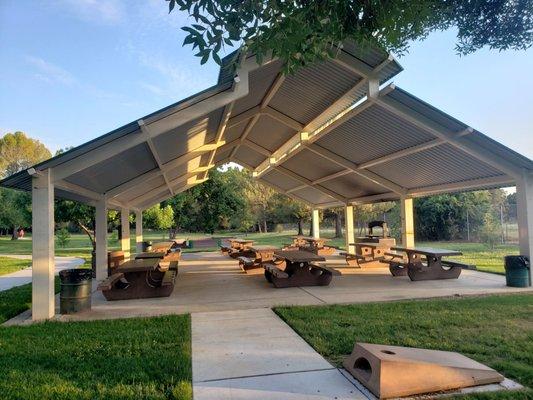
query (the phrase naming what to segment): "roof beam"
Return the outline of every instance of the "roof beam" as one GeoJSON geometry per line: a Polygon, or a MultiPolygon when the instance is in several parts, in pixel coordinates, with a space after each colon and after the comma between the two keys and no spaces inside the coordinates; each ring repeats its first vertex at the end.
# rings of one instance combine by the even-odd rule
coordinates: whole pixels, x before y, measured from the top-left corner
{"type": "MultiPolygon", "coordinates": [[[[277,76],[274,81],[269,88],[263,98],[260,104],[256,114],[252,116],[247,125],[244,131],[241,136],[241,140],[245,140],[261,116],[265,111],[268,108],[268,104],[278,91],[282,85],[285,79],[285,76],[281,71],[277,76]]],[[[231,151],[230,158],[234,157],[240,146],[238,145],[231,151]]]]}
{"type": "MultiPolygon", "coordinates": [[[[174,188],[185,182],[190,183],[191,178],[192,178],[212,167],[211,165],[206,167],[200,167],[176,178],[171,180],[170,184],[174,193],[174,188]]],[[[157,195],[162,194],[167,190],[166,186],[160,186],[159,188],[155,188],[129,201],[134,204],[138,204],[142,203],[148,199],[152,198],[157,195]]],[[[172,197],[171,195],[167,197],[172,197]]]]}
{"type": "Polygon", "coordinates": [[[412,197],[419,197],[432,195],[441,193],[463,191],[481,189],[489,187],[499,187],[514,186],[515,182],[513,179],[504,175],[503,176],[499,176],[475,179],[464,181],[439,185],[435,185],[412,189],[408,191],[408,195],[412,197]]]}
{"type": "Polygon", "coordinates": [[[141,130],[147,137],[146,142],[147,143],[151,153],[155,160],[158,167],[171,195],[175,194],[170,186],[169,180],[166,173],[167,169],[164,169],[163,163],[155,146],[151,137],[149,129],[145,124],[142,119],[137,122],[141,130]]]}
{"type": "Polygon", "coordinates": [[[367,170],[361,170],[358,165],[316,144],[312,143],[306,145],[306,148],[318,155],[323,157],[336,164],[372,182],[401,195],[405,195],[407,191],[406,189],[379,175],[367,170]]]}
{"type": "MultiPolygon", "coordinates": [[[[410,155],[418,153],[422,151],[430,149],[441,145],[447,143],[446,141],[440,138],[437,138],[408,148],[397,151],[375,159],[359,164],[359,169],[366,169],[371,167],[377,165],[410,155]]],[[[468,128],[464,130],[457,133],[456,136],[457,138],[471,133],[472,131],[468,128]]]]}
{"type": "Polygon", "coordinates": [[[269,157],[271,153],[269,150],[263,147],[248,139],[241,139],[241,144],[247,147],[248,147],[256,152],[261,154],[267,157],[269,157]]]}
{"type": "Polygon", "coordinates": [[[304,124],[269,106],[268,106],[263,109],[263,113],[277,120],[283,124],[297,131],[304,129],[304,124]]]}
{"type": "MultiPolygon", "coordinates": [[[[214,141],[198,147],[162,165],[164,170],[176,168],[203,155],[208,152],[224,147],[225,143],[224,141],[215,142],[214,141]]],[[[127,192],[137,186],[143,183],[154,179],[162,174],[162,170],[158,169],[147,172],[108,191],[106,194],[108,198],[114,198],[127,192]]]]}
{"type": "MultiPolygon", "coordinates": [[[[169,198],[168,195],[159,195],[153,197],[138,205],[138,208],[144,210],[169,198]]],[[[205,179],[197,179],[178,189],[174,189],[176,195],[185,191],[195,186],[208,180],[207,178],[205,179]]]]}
{"type": "Polygon", "coordinates": [[[258,105],[256,106],[251,108],[237,115],[231,117],[228,122],[227,127],[227,129],[231,128],[240,124],[248,120],[253,117],[261,111],[261,107],[262,106],[258,105]]]}
{"type": "Polygon", "coordinates": [[[395,193],[389,192],[390,193],[385,193],[372,195],[362,196],[351,198],[349,200],[350,203],[357,204],[371,203],[379,201],[392,201],[397,199],[401,196],[395,193]]]}
{"type": "Polygon", "coordinates": [[[311,183],[315,184],[318,184],[344,176],[350,173],[352,173],[352,171],[346,169],[323,177],[315,180],[311,183]]]}
{"type": "Polygon", "coordinates": [[[299,182],[317,190],[331,197],[344,203],[348,200],[343,196],[331,190],[326,188],[319,184],[315,184],[310,180],[282,166],[276,166],[275,170],[280,172],[285,175],[299,182]]]}
{"type": "Polygon", "coordinates": [[[342,96],[312,121],[294,135],[275,151],[272,155],[274,163],[269,159],[262,162],[256,170],[259,176],[267,171],[275,164],[282,160],[285,160],[295,155],[303,149],[302,142],[314,142],[328,133],[352,117],[363,111],[374,103],[368,99],[350,107],[339,113],[333,118],[327,119],[339,105],[344,105],[348,99],[353,98],[354,94],[362,90],[367,86],[366,93],[371,92],[370,86],[377,85],[376,81],[369,82],[367,79],[362,79],[342,96]],[[317,125],[321,125],[311,133],[308,131],[317,125]]]}
{"type": "MultiPolygon", "coordinates": [[[[434,121],[421,114],[392,98],[381,94],[376,101],[381,106],[401,118],[441,139],[478,160],[487,164],[516,179],[521,176],[521,170],[517,167],[487,150],[470,144],[461,140],[461,136],[457,137],[462,132],[450,132],[434,121]]],[[[472,132],[473,128],[467,128],[472,132]]],[[[394,85],[389,86],[394,89],[394,85]]]]}

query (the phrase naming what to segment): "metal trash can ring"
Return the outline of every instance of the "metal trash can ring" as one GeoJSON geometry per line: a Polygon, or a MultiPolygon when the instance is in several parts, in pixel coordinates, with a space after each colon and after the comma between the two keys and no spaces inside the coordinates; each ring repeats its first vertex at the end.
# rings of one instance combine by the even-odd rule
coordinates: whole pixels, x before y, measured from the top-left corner
{"type": "Polygon", "coordinates": [[[92,274],[92,269],[68,269],[59,272],[60,282],[61,280],[60,295],[60,314],[71,314],[91,309],[92,274]]]}

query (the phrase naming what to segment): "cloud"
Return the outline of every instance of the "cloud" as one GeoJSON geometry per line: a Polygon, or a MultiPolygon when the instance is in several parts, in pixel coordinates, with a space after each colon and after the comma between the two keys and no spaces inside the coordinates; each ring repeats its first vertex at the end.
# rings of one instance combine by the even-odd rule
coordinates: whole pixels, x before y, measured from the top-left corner
{"type": "Polygon", "coordinates": [[[34,76],[38,79],[42,80],[48,83],[56,83],[64,85],[70,86],[76,83],[74,76],[64,69],[52,63],[46,61],[41,58],[32,56],[26,56],[26,61],[36,69],[34,76]]]}
{"type": "Polygon", "coordinates": [[[136,56],[139,61],[140,65],[158,73],[161,82],[157,85],[150,83],[142,83],[141,86],[152,93],[161,96],[166,96],[172,99],[180,98],[186,95],[198,92],[199,89],[203,89],[208,87],[213,84],[206,74],[199,73],[197,69],[193,69],[188,66],[177,61],[172,61],[166,56],[155,54],[149,54],[130,45],[128,50],[136,56]]]}
{"type": "Polygon", "coordinates": [[[150,84],[151,83],[140,82],[139,84],[141,87],[155,95],[160,96],[164,95],[165,93],[164,89],[156,85],[150,84]]]}
{"type": "Polygon", "coordinates": [[[122,21],[125,16],[124,5],[121,0],[59,0],[60,3],[68,8],[71,13],[82,19],[92,22],[96,22],[114,24],[122,21]]]}

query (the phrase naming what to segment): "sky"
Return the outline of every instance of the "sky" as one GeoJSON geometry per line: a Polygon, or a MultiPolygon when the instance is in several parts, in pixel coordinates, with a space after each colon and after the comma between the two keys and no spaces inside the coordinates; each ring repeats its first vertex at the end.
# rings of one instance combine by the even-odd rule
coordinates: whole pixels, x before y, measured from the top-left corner
{"type": "MultiPolygon", "coordinates": [[[[0,135],[10,132],[23,131],[42,142],[53,152],[60,148],[76,146],[215,84],[219,68],[213,61],[201,66],[190,47],[181,47],[185,35],[179,28],[188,22],[187,15],[175,11],[169,15],[165,0],[54,0],[42,1],[0,0],[0,135]]],[[[392,80],[397,85],[533,160],[533,50],[500,52],[483,49],[469,56],[458,56],[454,50],[456,39],[453,31],[432,33],[425,41],[413,43],[408,54],[398,58],[405,70],[392,80]]]]}

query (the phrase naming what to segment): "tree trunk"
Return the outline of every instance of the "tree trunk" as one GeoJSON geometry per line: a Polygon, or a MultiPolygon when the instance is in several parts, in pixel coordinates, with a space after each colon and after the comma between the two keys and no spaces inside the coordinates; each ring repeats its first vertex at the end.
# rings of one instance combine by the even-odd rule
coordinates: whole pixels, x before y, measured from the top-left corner
{"type": "Polygon", "coordinates": [[[342,222],[340,213],[336,212],[335,215],[335,238],[341,238],[342,236],[342,222]]]}
{"type": "Polygon", "coordinates": [[[11,240],[16,240],[18,239],[17,230],[18,227],[13,227],[12,235],[11,240]]]}
{"type": "Polygon", "coordinates": [[[257,227],[258,233],[262,233],[261,225],[259,221],[257,224],[257,227]]]}
{"type": "Polygon", "coordinates": [[[298,221],[298,235],[303,236],[303,226],[302,221],[300,218],[298,221]]]}
{"type": "Polygon", "coordinates": [[[267,233],[268,232],[267,223],[266,219],[263,221],[264,225],[264,233],[267,233]]]}

